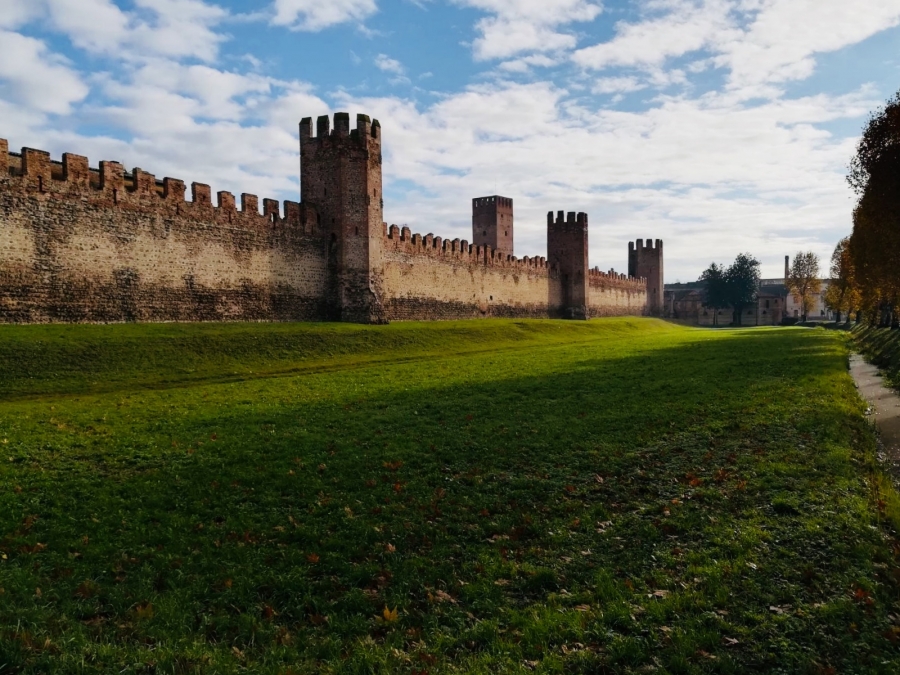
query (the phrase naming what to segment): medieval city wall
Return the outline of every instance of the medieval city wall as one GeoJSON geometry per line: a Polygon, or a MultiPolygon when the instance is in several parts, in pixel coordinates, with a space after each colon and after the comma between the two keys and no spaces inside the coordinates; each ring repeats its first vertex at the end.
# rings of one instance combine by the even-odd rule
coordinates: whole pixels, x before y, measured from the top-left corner
{"type": "Polygon", "coordinates": [[[368,322],[492,317],[581,318],[646,313],[647,280],[587,268],[587,215],[570,213],[580,247],[574,252],[555,246],[553,263],[542,257],[520,259],[484,245],[412,234],[408,228],[386,227],[382,221],[380,126],[359,115],[357,129],[351,131],[346,114],[337,114],[335,131],[329,131],[327,117],[317,121],[317,136],[312,136],[310,119],[301,123],[301,149],[305,162],[304,204],[241,195],[239,208],[231,192],[218,192],[214,206],[210,186],[193,182],[189,201],[185,183],[106,161],[91,169],[85,157],[69,154],[54,162],[46,152],[29,149],[13,154],[0,138],[0,323],[155,321],[298,321],[331,319],[368,322]]]}
{"type": "Polygon", "coordinates": [[[0,322],[264,320],[307,320],[323,318],[328,244],[316,232],[316,215],[297,203],[285,202],[283,213],[276,201],[265,199],[260,214],[257,196],[243,194],[239,210],[231,193],[220,192],[214,207],[208,185],[193,183],[191,201],[185,201],[185,182],[169,178],[159,181],[151,174],[136,169],[129,174],[116,162],[102,162],[99,169],[90,169],[86,158],[67,154],[60,163],[51,161],[48,153],[27,149],[10,155],[5,141],[0,141],[0,322]]]}
{"type": "Polygon", "coordinates": [[[474,246],[458,239],[447,240],[429,235],[412,234],[409,229],[391,226],[386,234],[383,250],[384,270],[383,288],[385,309],[390,320],[424,320],[493,317],[523,317],[546,318],[561,306],[560,286],[543,258],[524,258],[520,260],[497,252],[486,246],[474,246]]]}
{"type": "Polygon", "coordinates": [[[592,318],[611,316],[641,315],[647,312],[647,285],[645,279],[637,279],[613,272],[604,273],[595,268],[590,270],[588,276],[588,307],[592,318]]]}
{"type": "MultiPolygon", "coordinates": [[[[516,259],[485,246],[474,246],[463,240],[447,240],[431,235],[412,234],[410,229],[392,226],[386,230],[384,246],[384,303],[390,320],[423,320],[504,317],[556,318],[562,316],[563,292],[558,272],[542,257],[516,259]]],[[[589,310],[592,317],[643,314],[646,306],[646,281],[592,269],[589,273],[589,310]]]]}

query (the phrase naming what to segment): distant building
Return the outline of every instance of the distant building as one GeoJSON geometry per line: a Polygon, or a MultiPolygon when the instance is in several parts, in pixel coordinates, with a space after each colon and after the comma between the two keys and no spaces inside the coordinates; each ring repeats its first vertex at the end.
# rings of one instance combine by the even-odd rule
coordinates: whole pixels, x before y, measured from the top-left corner
{"type": "MultiPolygon", "coordinates": [[[[786,280],[789,274],[789,256],[785,256],[785,274],[784,278],[768,279],[761,279],[760,284],[761,291],[765,290],[771,292],[775,291],[771,287],[779,287],[785,295],[785,316],[798,319],[802,319],[802,309],[791,293],[786,290],[786,280]]],[[[834,319],[834,314],[826,307],[825,296],[830,283],[830,279],[820,279],[821,286],[820,291],[814,298],[813,305],[807,315],[807,321],[829,321],[834,319]]]]}
{"type": "MultiPolygon", "coordinates": [[[[705,300],[705,284],[700,281],[686,283],[666,284],[664,292],[665,301],[664,316],[670,318],[703,326],[731,325],[735,319],[733,308],[729,307],[715,309],[704,306],[705,300]]],[[[785,255],[785,277],[760,279],[756,305],[744,308],[741,318],[740,325],[778,325],[786,318],[801,319],[802,315],[800,303],[796,301],[785,285],[789,270],[789,257],[785,255]]],[[[834,314],[825,306],[825,296],[830,280],[821,278],[821,289],[814,299],[813,306],[807,315],[808,321],[822,321],[833,320],[834,314]]]]}

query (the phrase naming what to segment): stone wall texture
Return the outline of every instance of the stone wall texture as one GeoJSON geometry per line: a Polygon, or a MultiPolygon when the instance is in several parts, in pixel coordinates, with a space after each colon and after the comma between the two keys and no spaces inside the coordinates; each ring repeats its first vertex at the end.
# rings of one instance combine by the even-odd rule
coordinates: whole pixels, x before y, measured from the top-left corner
{"type": "Polygon", "coordinates": [[[163,321],[290,321],[335,320],[369,322],[497,317],[587,317],[647,313],[647,280],[587,269],[587,215],[573,213],[552,223],[547,239],[554,258],[516,258],[503,250],[419,234],[382,223],[381,125],[360,114],[352,131],[347,114],[339,113],[331,130],[328,117],[318,118],[314,135],[311,118],[300,124],[302,202],[276,202],[244,193],[238,202],[230,192],[217,192],[214,206],[210,186],[193,182],[189,200],[183,180],[156,177],[137,168],[127,173],[121,164],[106,161],[91,169],[86,158],[68,153],[58,162],[39,149],[10,154],[6,140],[0,139],[0,323],[163,321]]]}
{"type": "Polygon", "coordinates": [[[127,175],[119,164],[103,163],[99,172],[88,169],[86,158],[66,155],[61,163],[51,162],[48,154],[27,149],[20,155],[8,155],[0,145],[0,154],[8,157],[6,171],[0,170],[0,322],[67,322],[257,320],[311,320],[323,318],[328,244],[315,232],[315,216],[297,203],[286,202],[283,216],[276,201],[264,200],[264,214],[260,214],[256,196],[243,194],[240,211],[230,193],[219,193],[217,207],[211,204],[209,186],[194,183],[191,202],[184,199],[185,183],[170,179],[160,181],[137,169],[127,175]]]}

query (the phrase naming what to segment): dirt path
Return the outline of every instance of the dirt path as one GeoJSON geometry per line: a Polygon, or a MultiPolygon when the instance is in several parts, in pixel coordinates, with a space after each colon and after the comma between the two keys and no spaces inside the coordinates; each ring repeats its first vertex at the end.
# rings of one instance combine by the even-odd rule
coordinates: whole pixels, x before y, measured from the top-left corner
{"type": "Polygon", "coordinates": [[[882,447],[879,454],[882,454],[882,459],[896,480],[900,475],[900,394],[886,386],[876,366],[869,363],[860,354],[852,354],[850,358],[850,372],[862,397],[870,404],[872,417],[880,433],[882,447]]]}

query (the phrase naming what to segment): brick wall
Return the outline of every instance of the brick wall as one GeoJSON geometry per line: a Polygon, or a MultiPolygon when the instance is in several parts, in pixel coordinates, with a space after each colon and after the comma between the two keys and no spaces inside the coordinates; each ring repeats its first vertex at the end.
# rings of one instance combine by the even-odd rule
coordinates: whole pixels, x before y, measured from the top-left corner
{"type": "Polygon", "coordinates": [[[612,272],[604,273],[595,268],[589,271],[588,278],[588,305],[591,317],[639,315],[646,313],[647,293],[645,280],[630,278],[624,275],[612,272]]]}
{"type": "Polygon", "coordinates": [[[514,257],[488,247],[412,234],[408,228],[385,227],[381,220],[381,141],[379,124],[362,115],[351,132],[347,115],[338,115],[333,133],[327,117],[319,120],[315,137],[309,118],[300,123],[303,203],[262,200],[262,214],[257,196],[243,193],[238,201],[228,192],[217,193],[215,206],[209,185],[192,183],[190,201],[183,180],[156,177],[137,168],[127,173],[119,163],[103,162],[93,170],[85,157],[67,154],[57,163],[45,152],[27,149],[9,154],[6,141],[0,140],[0,322],[45,322],[314,320],[333,319],[369,322],[389,320],[494,317],[572,317],[571,305],[581,308],[580,317],[645,313],[647,281],[587,269],[587,217],[582,213],[553,224],[547,240],[555,259],[514,257]]]}
{"type": "MultiPolygon", "coordinates": [[[[516,258],[456,239],[451,241],[428,235],[412,234],[409,229],[392,226],[386,232],[384,248],[384,303],[390,320],[422,320],[503,317],[557,318],[564,315],[564,290],[559,272],[543,258],[516,258]]],[[[645,281],[592,269],[588,274],[589,282],[588,298],[591,316],[642,315],[647,297],[645,281]]]]}
{"type": "Polygon", "coordinates": [[[120,164],[103,162],[99,170],[89,170],[86,158],[66,154],[62,162],[52,162],[47,153],[27,149],[11,156],[0,143],[0,182],[0,322],[227,320],[307,320],[323,318],[327,256],[327,241],[316,232],[315,213],[297,203],[285,202],[283,214],[277,202],[265,199],[261,215],[255,195],[242,195],[240,211],[231,193],[220,192],[214,207],[208,185],[192,184],[192,201],[185,201],[185,184],[175,179],[156,180],[154,176],[138,169],[126,174],[120,164]]]}

